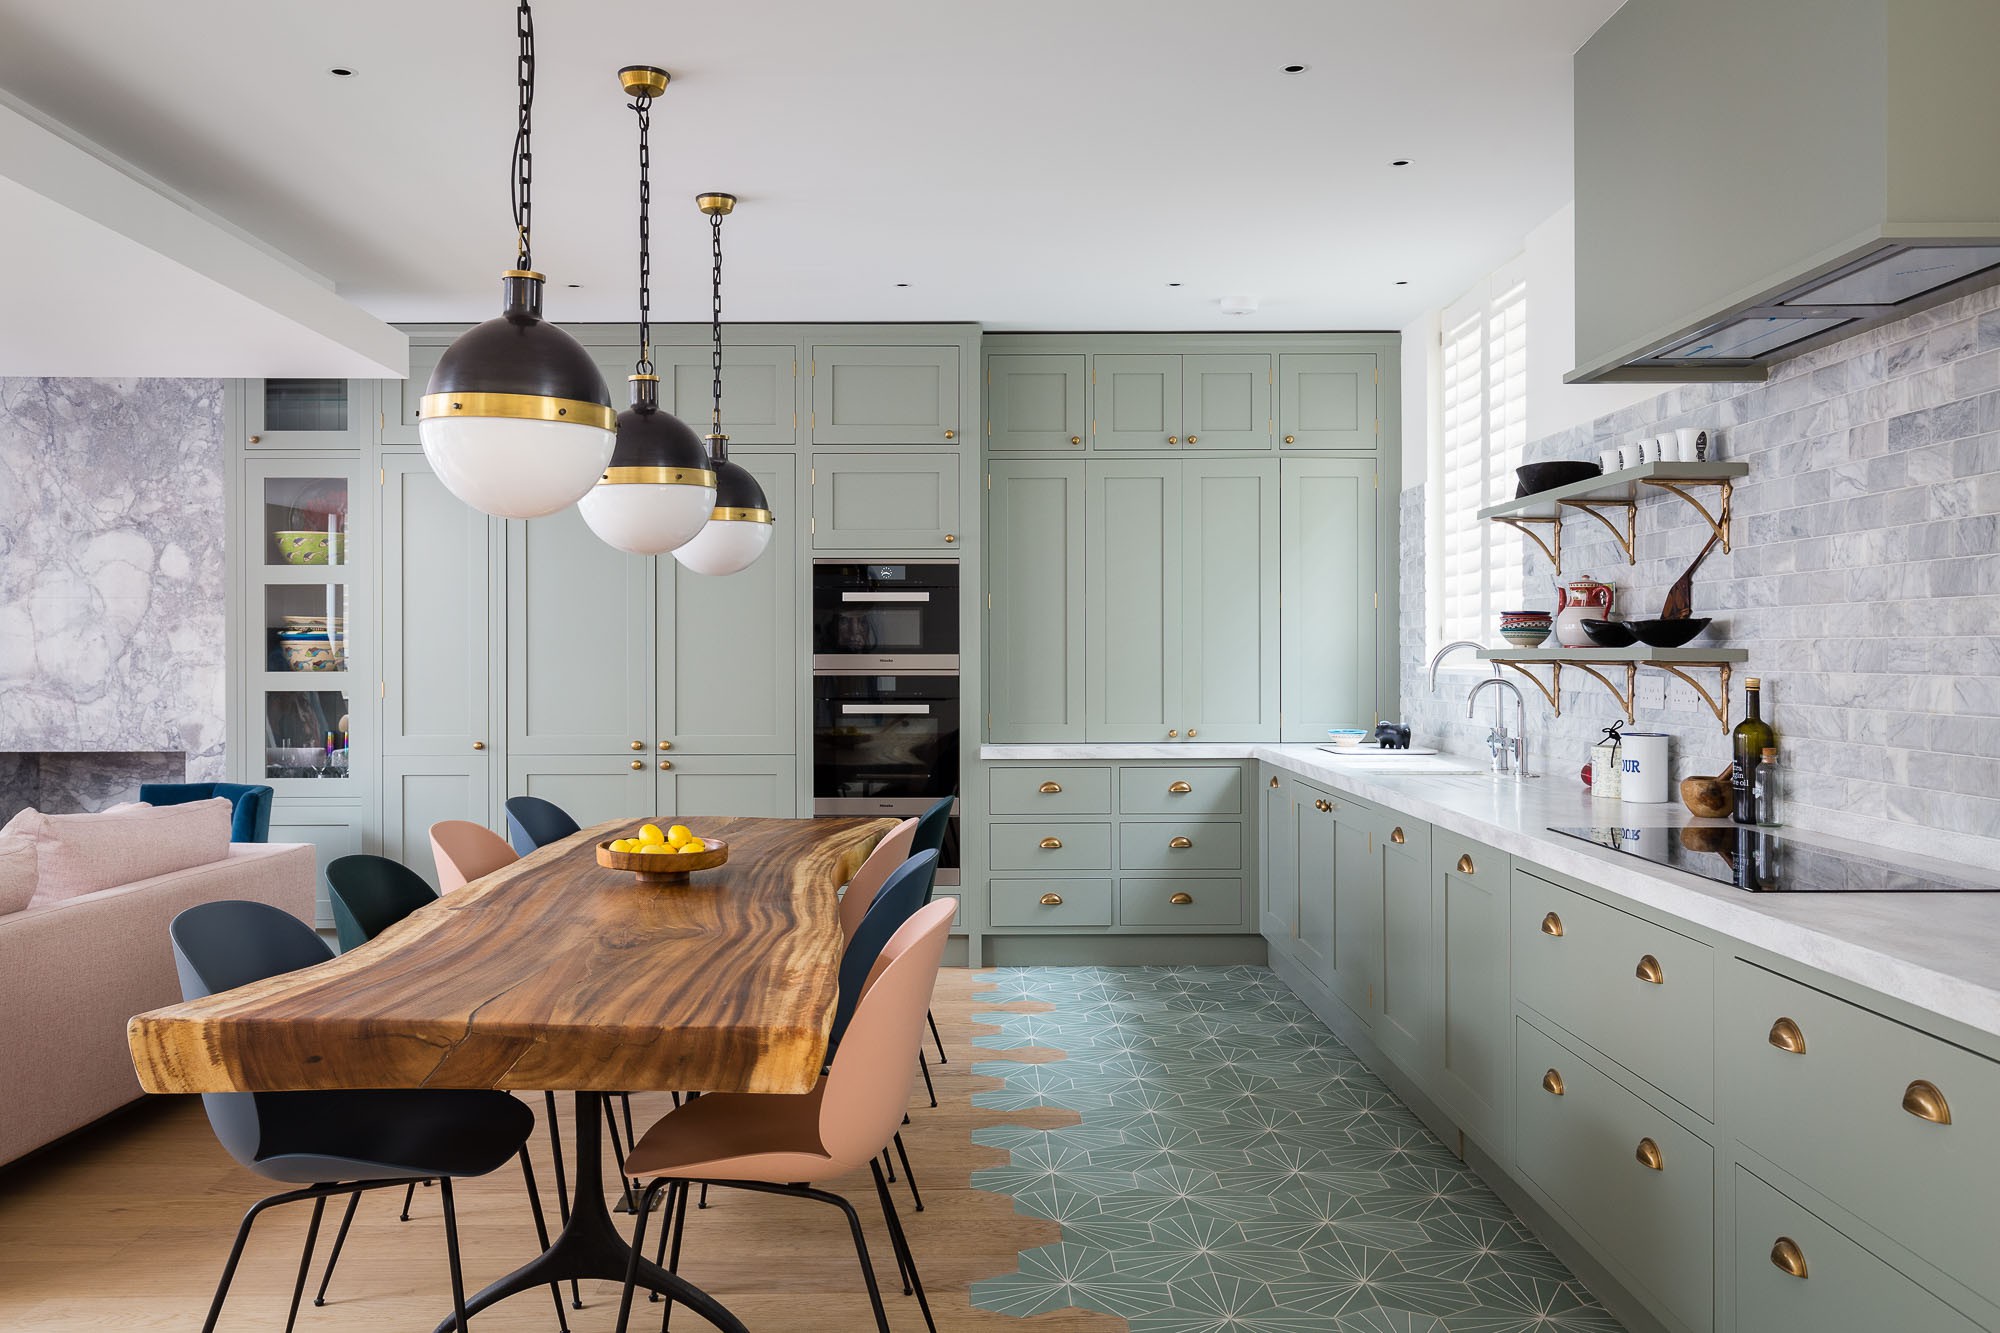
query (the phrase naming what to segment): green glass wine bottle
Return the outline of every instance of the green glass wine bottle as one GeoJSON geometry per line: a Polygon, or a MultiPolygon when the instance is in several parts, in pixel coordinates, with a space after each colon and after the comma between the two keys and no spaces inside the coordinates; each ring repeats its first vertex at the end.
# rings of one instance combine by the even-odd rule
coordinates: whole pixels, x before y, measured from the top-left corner
{"type": "Polygon", "coordinates": [[[1752,786],[1752,776],[1765,748],[1776,745],[1773,730],[1760,716],[1761,679],[1752,677],[1745,680],[1745,717],[1732,731],[1732,756],[1731,779],[1733,795],[1733,817],[1737,824],[1752,825],[1758,823],[1752,786]]]}

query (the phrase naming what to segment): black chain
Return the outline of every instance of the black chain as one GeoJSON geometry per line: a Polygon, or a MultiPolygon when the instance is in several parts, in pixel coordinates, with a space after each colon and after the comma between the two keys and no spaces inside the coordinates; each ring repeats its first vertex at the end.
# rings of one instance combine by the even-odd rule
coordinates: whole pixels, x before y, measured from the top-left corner
{"type": "Polygon", "coordinates": [[[532,270],[531,227],[532,199],[532,110],[535,81],[535,58],[533,17],[528,0],[522,0],[517,9],[517,29],[519,40],[517,68],[518,116],[512,161],[513,180],[511,187],[513,218],[517,234],[517,270],[532,270]]]}
{"type": "Polygon", "coordinates": [[[650,160],[649,137],[651,97],[641,93],[631,105],[637,114],[639,129],[639,357],[635,365],[635,374],[650,375],[654,373],[650,339],[650,189],[649,172],[650,160]]]}
{"type": "Polygon", "coordinates": [[[721,243],[722,213],[719,209],[710,215],[712,250],[712,303],[711,307],[712,371],[712,431],[719,436],[722,432],[722,416],[721,412],[723,351],[722,330],[722,247],[721,243]]]}

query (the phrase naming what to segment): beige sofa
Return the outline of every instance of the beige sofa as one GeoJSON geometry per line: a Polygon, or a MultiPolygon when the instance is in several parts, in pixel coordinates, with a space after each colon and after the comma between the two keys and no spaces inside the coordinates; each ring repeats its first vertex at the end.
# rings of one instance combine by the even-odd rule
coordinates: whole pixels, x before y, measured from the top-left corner
{"type": "Polygon", "coordinates": [[[0,916],[0,1162],[10,1161],[140,1097],[125,1033],[131,1015],[179,1001],[179,986],[167,929],[175,914],[200,902],[242,898],[276,905],[310,923],[314,920],[316,862],[313,847],[301,844],[232,844],[226,859],[0,916]]]}

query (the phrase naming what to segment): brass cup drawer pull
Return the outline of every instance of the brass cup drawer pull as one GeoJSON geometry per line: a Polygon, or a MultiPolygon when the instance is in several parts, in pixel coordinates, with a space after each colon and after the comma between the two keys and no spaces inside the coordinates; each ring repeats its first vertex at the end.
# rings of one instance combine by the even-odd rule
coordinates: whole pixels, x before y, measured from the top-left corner
{"type": "Polygon", "coordinates": [[[1061,906],[1064,900],[1059,893],[1048,892],[1041,895],[1039,899],[1040,905],[1050,907],[1061,906]]]}
{"type": "Polygon", "coordinates": [[[1040,839],[1039,846],[1041,850],[1058,850],[1062,848],[1063,844],[1060,838],[1053,836],[1047,836],[1040,839]]]}
{"type": "Polygon", "coordinates": [[[1461,854],[1457,864],[1457,872],[1464,875],[1471,875],[1475,873],[1474,863],[1469,854],[1461,854]]]}
{"type": "Polygon", "coordinates": [[[1392,830],[1390,837],[1391,842],[1398,845],[1406,844],[1406,837],[1404,829],[1399,825],[1392,830]]]}
{"type": "Polygon", "coordinates": [[[1060,783],[1051,780],[1042,782],[1039,786],[1038,790],[1040,794],[1060,794],[1063,789],[1060,783]]]}
{"type": "Polygon", "coordinates": [[[1947,1100],[1936,1085],[1926,1080],[1919,1079],[1908,1084],[1902,1098],[1902,1106],[1905,1111],[1922,1120],[1941,1125],[1951,1125],[1952,1117],[1947,1100]]]}
{"type": "Polygon", "coordinates": [[[1773,1243],[1769,1257],[1772,1265],[1792,1277],[1803,1280],[1809,1277],[1807,1265],[1800,1246],[1790,1237],[1781,1236],[1773,1243]]]}
{"type": "Polygon", "coordinates": [[[1565,1086],[1561,1074],[1556,1070],[1552,1068],[1546,1071],[1541,1081],[1542,1088],[1551,1095],[1559,1097],[1565,1095],[1565,1086]]]}
{"type": "Polygon", "coordinates": [[[1172,849],[1183,850],[1192,848],[1193,844],[1191,839],[1185,836],[1176,836],[1171,838],[1168,845],[1172,849]]]}
{"type": "Polygon", "coordinates": [[[1648,1169],[1655,1171],[1663,1171],[1664,1167],[1663,1157],[1660,1149],[1653,1139],[1647,1137],[1641,1139],[1635,1153],[1636,1160],[1648,1169]]]}
{"type": "Polygon", "coordinates": [[[1664,984],[1664,973],[1657,959],[1653,955],[1645,954],[1639,961],[1635,969],[1635,977],[1640,980],[1649,984],[1660,985],[1664,984]]]}
{"type": "Polygon", "coordinates": [[[1549,911],[1543,918],[1540,927],[1541,932],[1552,937],[1563,937],[1565,933],[1565,928],[1561,919],[1555,911],[1549,911]]]}
{"type": "Polygon", "coordinates": [[[1771,1026],[1767,1040],[1772,1047],[1787,1053],[1802,1055],[1807,1052],[1806,1042],[1800,1027],[1792,1018],[1780,1016],[1771,1026]]]}
{"type": "Polygon", "coordinates": [[[1280,779],[1274,776],[1269,779],[1268,785],[1272,789],[1277,789],[1280,785],[1280,779]]]}
{"type": "Polygon", "coordinates": [[[1192,788],[1190,784],[1184,781],[1174,781],[1168,788],[1169,794],[1187,794],[1191,792],[1192,788]]]}
{"type": "Polygon", "coordinates": [[[1191,905],[1194,901],[1193,896],[1185,891],[1173,893],[1168,901],[1173,905],[1180,906],[1191,905]]]}

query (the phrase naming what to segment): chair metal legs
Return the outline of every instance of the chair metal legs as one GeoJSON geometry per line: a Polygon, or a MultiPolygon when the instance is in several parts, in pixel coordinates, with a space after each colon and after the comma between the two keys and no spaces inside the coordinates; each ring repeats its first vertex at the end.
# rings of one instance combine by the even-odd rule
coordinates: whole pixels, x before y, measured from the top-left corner
{"type": "MultiPolygon", "coordinates": [[[[924,1206],[904,1144],[899,1131],[892,1137],[895,1150],[902,1162],[906,1184],[911,1192],[916,1212],[924,1211],[924,1206]]],[[[891,1173],[890,1180],[895,1179],[891,1173]]]]}
{"type": "Polygon", "coordinates": [[[937,1048],[941,1065],[948,1063],[948,1058],[934,1017],[928,1009],[926,1016],[930,1031],[937,1048]]]}
{"type": "Polygon", "coordinates": [[[399,1220],[407,1223],[410,1219],[410,1209],[413,1203],[414,1191],[419,1182],[412,1180],[408,1185],[400,1214],[399,1220]]]}
{"type": "Polygon", "coordinates": [[[938,1104],[936,1093],[926,1059],[921,1049],[918,1053],[920,1068],[932,1108],[936,1108],[938,1104]]]}
{"type": "MultiPolygon", "coordinates": [[[[303,1248],[289,1309],[285,1333],[293,1333],[304,1287],[306,1283],[327,1196],[321,1195],[314,1200],[314,1207],[303,1248]]],[[[358,1194],[350,1197],[350,1201],[358,1198],[358,1194]]]]}
{"type": "MultiPolygon", "coordinates": [[[[454,1316],[458,1333],[467,1333],[467,1316],[457,1233],[452,1183],[450,1177],[442,1177],[439,1182],[446,1233],[447,1250],[452,1286],[454,1316]]],[[[558,1294],[558,1309],[560,1313],[560,1299],[558,1294]]]]}
{"type": "MultiPolygon", "coordinates": [[[[361,1197],[361,1191],[356,1191],[350,1195],[320,1284],[313,1302],[316,1307],[324,1307],[325,1295],[361,1197]]],[[[414,1180],[411,1184],[412,1191],[415,1184],[414,1180]]]]}
{"type": "Polygon", "coordinates": [[[910,1294],[913,1288],[930,1333],[936,1333],[936,1328],[906,1234],[882,1173],[878,1170],[873,1170],[874,1180],[886,1223],[905,1278],[905,1294],[910,1294]]]}
{"type": "MultiPolygon", "coordinates": [[[[368,1190],[392,1186],[400,1180],[337,1184],[333,1183],[318,1184],[266,1197],[251,1206],[241,1221],[203,1326],[203,1333],[213,1333],[254,1222],[269,1208],[310,1199],[318,1203],[303,1265],[309,1265],[312,1246],[325,1197],[343,1194],[356,1194],[368,1190]]],[[[302,1293],[302,1278],[297,1289],[302,1293]]],[[[298,1298],[295,1292],[294,1309],[298,1298]]]]}

